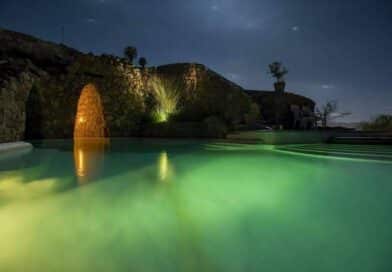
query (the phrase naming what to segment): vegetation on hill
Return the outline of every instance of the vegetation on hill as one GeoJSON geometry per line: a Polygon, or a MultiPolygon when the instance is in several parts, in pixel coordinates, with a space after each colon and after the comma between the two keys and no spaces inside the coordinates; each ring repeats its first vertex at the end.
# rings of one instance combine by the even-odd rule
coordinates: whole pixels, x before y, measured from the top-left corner
{"type": "Polygon", "coordinates": [[[392,115],[385,114],[381,114],[371,120],[370,121],[361,123],[360,126],[363,130],[370,131],[385,131],[392,132],[392,115]]]}
{"type": "Polygon", "coordinates": [[[259,118],[259,111],[257,105],[252,105],[252,101],[248,95],[246,95],[242,88],[227,80],[218,74],[208,69],[204,66],[199,64],[175,64],[158,67],[158,73],[160,77],[174,80],[179,79],[178,75],[184,75],[188,74],[189,70],[194,71],[197,75],[194,79],[198,83],[186,86],[183,81],[178,82],[178,87],[181,91],[178,103],[179,111],[174,115],[172,120],[178,122],[203,122],[210,117],[214,117],[218,119],[230,130],[234,129],[241,124],[245,124],[259,118]]]}

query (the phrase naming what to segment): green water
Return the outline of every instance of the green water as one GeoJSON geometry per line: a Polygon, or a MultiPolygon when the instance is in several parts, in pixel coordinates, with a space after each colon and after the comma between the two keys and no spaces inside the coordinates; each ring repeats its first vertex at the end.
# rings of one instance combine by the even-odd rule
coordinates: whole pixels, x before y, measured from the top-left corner
{"type": "Polygon", "coordinates": [[[356,271],[392,271],[392,147],[310,145],[279,147],[212,142],[114,140],[110,142],[78,143],[59,141],[41,143],[31,152],[0,159],[0,272],[112,271],[226,271],[356,271]]]}

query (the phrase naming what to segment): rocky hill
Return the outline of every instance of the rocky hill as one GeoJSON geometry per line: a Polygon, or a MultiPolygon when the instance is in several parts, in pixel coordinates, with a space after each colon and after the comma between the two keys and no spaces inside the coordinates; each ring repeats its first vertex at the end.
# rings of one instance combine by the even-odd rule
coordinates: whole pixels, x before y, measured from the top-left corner
{"type": "Polygon", "coordinates": [[[106,55],[97,56],[90,54],[85,54],[66,46],[45,41],[20,33],[0,29],[0,142],[21,140],[26,138],[68,138],[73,137],[79,101],[82,91],[88,86],[94,86],[102,104],[106,135],[111,137],[144,136],[163,136],[222,137],[226,131],[246,122],[252,113],[252,101],[244,92],[242,88],[202,65],[189,63],[168,65],[143,69],[135,67],[122,58],[106,55]],[[174,82],[180,91],[176,98],[176,107],[167,122],[157,122],[153,117],[157,107],[162,104],[162,95],[153,90],[153,82],[157,77],[163,82],[174,82]]]}

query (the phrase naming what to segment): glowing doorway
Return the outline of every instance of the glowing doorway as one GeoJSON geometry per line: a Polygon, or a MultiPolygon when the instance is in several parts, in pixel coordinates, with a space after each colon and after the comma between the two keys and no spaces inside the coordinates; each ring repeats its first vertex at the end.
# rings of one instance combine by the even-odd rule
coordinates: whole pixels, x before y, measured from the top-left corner
{"type": "Polygon", "coordinates": [[[102,104],[100,95],[93,84],[89,84],[84,87],[82,91],[78,102],[77,111],[75,122],[74,133],[74,138],[102,138],[108,136],[106,132],[106,125],[104,117],[102,104]]]}

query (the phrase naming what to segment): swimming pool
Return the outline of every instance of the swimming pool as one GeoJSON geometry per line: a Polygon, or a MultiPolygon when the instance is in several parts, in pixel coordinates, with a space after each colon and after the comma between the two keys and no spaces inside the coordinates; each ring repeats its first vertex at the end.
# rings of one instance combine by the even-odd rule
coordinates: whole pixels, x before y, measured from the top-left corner
{"type": "Polygon", "coordinates": [[[224,142],[203,141],[135,140],[113,140],[69,141],[64,140],[37,142],[31,152],[0,159],[0,271],[226,271],[392,271],[392,221],[391,217],[392,197],[392,148],[387,146],[312,145],[280,146],[236,144],[224,142]]]}

